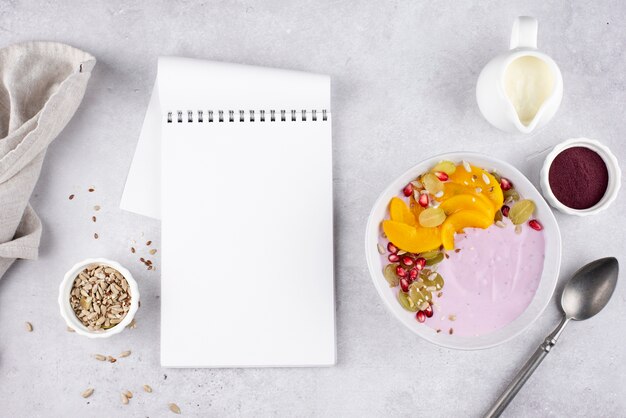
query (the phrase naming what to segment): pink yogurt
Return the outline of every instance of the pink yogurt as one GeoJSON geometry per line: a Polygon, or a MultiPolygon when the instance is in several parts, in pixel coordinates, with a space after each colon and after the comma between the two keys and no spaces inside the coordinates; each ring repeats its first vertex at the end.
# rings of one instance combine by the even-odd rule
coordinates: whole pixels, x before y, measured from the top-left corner
{"type": "Polygon", "coordinates": [[[441,298],[434,297],[434,315],[424,323],[430,327],[448,333],[452,327],[454,335],[467,336],[474,336],[486,334],[503,327],[517,318],[531,302],[539,285],[542,273],[545,255],[544,232],[534,230],[524,223],[521,234],[515,234],[515,227],[505,218],[506,228],[501,228],[495,225],[485,229],[467,228],[463,234],[457,234],[455,238],[455,251],[448,252],[449,257],[440,263],[437,270],[443,276],[444,282],[441,298]]]}

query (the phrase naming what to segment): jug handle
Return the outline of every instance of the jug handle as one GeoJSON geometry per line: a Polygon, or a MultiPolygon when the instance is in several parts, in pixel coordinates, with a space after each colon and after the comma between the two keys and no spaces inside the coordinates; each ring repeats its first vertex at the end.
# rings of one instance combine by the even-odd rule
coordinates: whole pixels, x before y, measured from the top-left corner
{"type": "Polygon", "coordinates": [[[536,18],[528,16],[518,16],[514,22],[510,43],[510,49],[523,48],[528,48],[537,49],[537,40],[538,22],[536,18]]]}

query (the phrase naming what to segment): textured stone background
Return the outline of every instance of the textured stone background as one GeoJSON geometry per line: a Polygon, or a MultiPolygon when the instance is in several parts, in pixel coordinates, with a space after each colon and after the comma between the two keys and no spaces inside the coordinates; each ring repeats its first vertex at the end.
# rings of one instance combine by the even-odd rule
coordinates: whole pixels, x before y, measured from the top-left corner
{"type": "MultiPolygon", "coordinates": [[[[484,411],[547,332],[557,323],[558,311],[554,303],[531,329],[501,347],[477,352],[452,351],[427,344],[398,323],[383,307],[367,274],[363,251],[364,222],[377,195],[393,178],[423,158],[449,150],[473,150],[503,158],[519,167],[535,184],[545,150],[564,139],[579,136],[595,137],[611,147],[621,161],[626,161],[624,110],[626,105],[625,4],[620,1],[547,2],[542,0],[453,2],[447,1],[164,1],[4,1],[0,3],[1,45],[30,40],[54,40],[68,43],[94,54],[99,59],[81,109],[50,149],[32,201],[45,226],[40,261],[18,262],[0,282],[0,417],[168,416],[167,402],[176,402],[187,416],[478,416],[484,411]],[[129,240],[160,242],[158,222],[118,210],[118,204],[153,83],[157,56],[169,54],[288,68],[331,74],[333,97],[338,366],[322,369],[224,370],[164,370],[159,365],[159,274],[143,270],[129,250],[129,240]],[[565,85],[562,107],[549,126],[529,136],[504,134],[491,127],[479,114],[473,94],[478,72],[491,57],[506,50],[514,16],[532,14],[539,19],[539,46],[561,66],[565,85]],[[74,262],[89,256],[106,256],[128,265],[139,280],[143,304],[137,316],[137,327],[107,341],[92,341],[67,332],[57,309],[57,288],[62,275],[74,262]],[[128,348],[134,355],[111,365],[90,359],[92,353],[116,354],[128,348]],[[127,407],[120,404],[119,392],[127,388],[137,393],[127,407]],[[90,220],[94,204],[102,205],[96,225],[90,220]],[[89,400],[79,395],[88,385],[97,389],[89,400]],[[152,394],[139,393],[144,382],[155,388],[152,394]],[[34,333],[24,331],[24,320],[33,322],[34,333]],[[85,192],[93,184],[95,193],[85,192]]],[[[559,344],[507,411],[507,416],[626,416],[626,350],[623,345],[626,291],[623,281],[606,311],[586,323],[571,323],[559,344]]],[[[582,219],[557,215],[562,230],[564,255],[561,282],[583,263],[612,253],[624,264],[624,191],[616,203],[604,214],[582,219]]]]}

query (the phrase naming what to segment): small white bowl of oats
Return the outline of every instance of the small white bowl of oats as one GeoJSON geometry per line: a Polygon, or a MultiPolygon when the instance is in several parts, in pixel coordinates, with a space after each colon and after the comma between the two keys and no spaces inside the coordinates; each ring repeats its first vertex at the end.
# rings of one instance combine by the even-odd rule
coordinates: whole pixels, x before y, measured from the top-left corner
{"type": "Polygon", "coordinates": [[[121,332],[131,323],[138,308],[140,295],[137,284],[132,275],[128,270],[118,263],[104,258],[93,258],[84,260],[74,265],[65,275],[59,287],[59,304],[61,315],[69,328],[73,329],[78,334],[91,338],[106,338],[121,332]]]}

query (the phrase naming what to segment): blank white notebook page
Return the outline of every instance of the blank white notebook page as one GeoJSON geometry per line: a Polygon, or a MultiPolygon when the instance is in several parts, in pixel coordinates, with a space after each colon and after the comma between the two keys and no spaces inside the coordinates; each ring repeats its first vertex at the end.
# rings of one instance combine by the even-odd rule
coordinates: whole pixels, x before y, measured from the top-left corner
{"type": "Polygon", "coordinates": [[[336,360],[333,260],[332,189],[332,152],[329,78],[325,76],[228,64],[174,58],[160,59],[158,81],[163,113],[161,203],[162,231],[162,279],[161,364],[166,367],[220,367],[321,366],[334,364],[336,360]]]}

